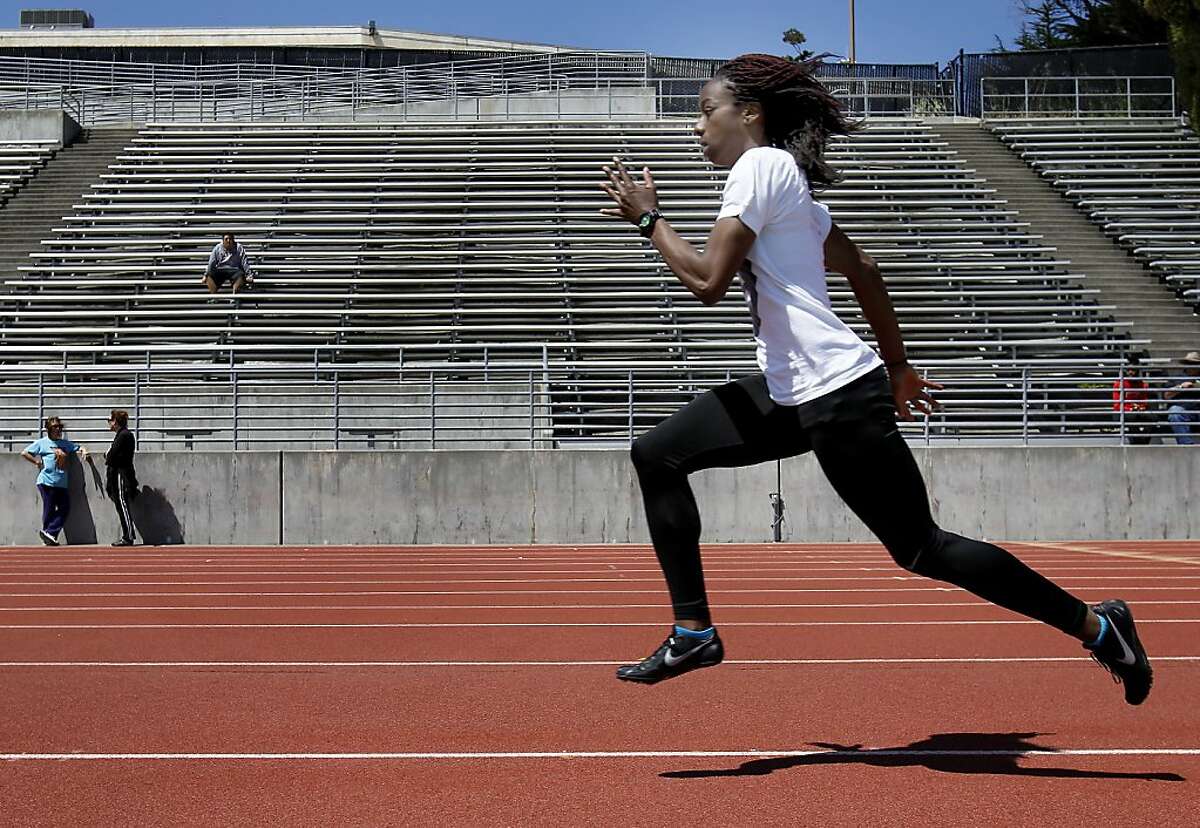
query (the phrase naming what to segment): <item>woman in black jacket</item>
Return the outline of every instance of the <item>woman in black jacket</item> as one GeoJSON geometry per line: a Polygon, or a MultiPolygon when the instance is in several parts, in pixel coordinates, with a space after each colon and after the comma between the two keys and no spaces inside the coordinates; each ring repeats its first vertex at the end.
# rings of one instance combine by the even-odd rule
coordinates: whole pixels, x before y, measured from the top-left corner
{"type": "Polygon", "coordinates": [[[137,496],[138,484],[133,463],[135,448],[135,437],[128,427],[128,413],[123,410],[112,410],[108,422],[110,430],[115,432],[112,444],[105,457],[106,469],[106,492],[115,504],[122,531],[121,538],[112,546],[130,546],[134,544],[134,527],[128,504],[137,496]]]}

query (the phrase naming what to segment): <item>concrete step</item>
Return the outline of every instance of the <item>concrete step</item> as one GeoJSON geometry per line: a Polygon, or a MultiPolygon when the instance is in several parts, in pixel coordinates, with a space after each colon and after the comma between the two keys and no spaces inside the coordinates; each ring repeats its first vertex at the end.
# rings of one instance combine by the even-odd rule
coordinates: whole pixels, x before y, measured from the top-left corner
{"type": "Polygon", "coordinates": [[[115,160],[116,155],[128,146],[136,132],[126,130],[96,133],[88,130],[73,146],[59,151],[16,196],[0,207],[0,269],[6,279],[19,275],[18,267],[35,264],[28,254],[47,249],[39,242],[53,237],[53,230],[92,187],[115,160]]]}

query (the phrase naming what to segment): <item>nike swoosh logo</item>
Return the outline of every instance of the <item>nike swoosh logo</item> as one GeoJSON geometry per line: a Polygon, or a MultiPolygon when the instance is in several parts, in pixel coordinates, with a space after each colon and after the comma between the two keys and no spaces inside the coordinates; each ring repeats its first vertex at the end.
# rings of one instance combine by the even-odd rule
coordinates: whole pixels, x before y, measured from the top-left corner
{"type": "Polygon", "coordinates": [[[1134,653],[1118,631],[1115,625],[1110,620],[1111,630],[1116,636],[1117,640],[1120,644],[1123,652],[1122,657],[1118,660],[1121,664],[1128,665],[1132,665],[1136,663],[1136,658],[1134,653]]]}
{"type": "Polygon", "coordinates": [[[701,650],[707,642],[707,641],[678,656],[674,656],[669,648],[664,656],[664,661],[667,667],[673,667],[693,656],[701,650]]]}

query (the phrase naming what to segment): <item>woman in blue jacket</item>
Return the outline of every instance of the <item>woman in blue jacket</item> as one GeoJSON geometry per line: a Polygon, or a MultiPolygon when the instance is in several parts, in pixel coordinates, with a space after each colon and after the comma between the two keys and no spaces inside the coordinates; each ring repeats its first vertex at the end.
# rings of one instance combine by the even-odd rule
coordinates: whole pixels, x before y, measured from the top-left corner
{"type": "Polygon", "coordinates": [[[70,511],[67,467],[71,456],[78,453],[85,459],[88,455],[87,449],[63,437],[64,424],[59,417],[50,417],[45,422],[46,436],[30,444],[21,454],[22,458],[39,468],[37,487],[43,500],[42,527],[38,534],[43,543],[49,546],[58,546],[58,536],[66,521],[70,511]]]}

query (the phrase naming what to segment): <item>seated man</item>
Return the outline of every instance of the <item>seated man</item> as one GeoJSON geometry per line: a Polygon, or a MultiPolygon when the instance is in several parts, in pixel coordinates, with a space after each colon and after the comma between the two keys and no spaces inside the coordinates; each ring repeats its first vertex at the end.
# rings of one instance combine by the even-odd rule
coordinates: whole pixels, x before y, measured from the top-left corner
{"type": "Polygon", "coordinates": [[[1200,356],[1200,352],[1192,351],[1181,359],[1185,377],[1182,381],[1165,391],[1163,395],[1169,404],[1168,419],[1177,443],[1181,445],[1196,445],[1198,437],[1197,428],[1200,424],[1200,356]]]}
{"type": "Polygon", "coordinates": [[[236,241],[233,233],[225,233],[221,242],[216,245],[211,252],[206,272],[202,280],[207,287],[210,293],[214,293],[227,281],[231,283],[233,293],[237,294],[249,283],[253,283],[253,273],[244,247],[236,241]]]}

